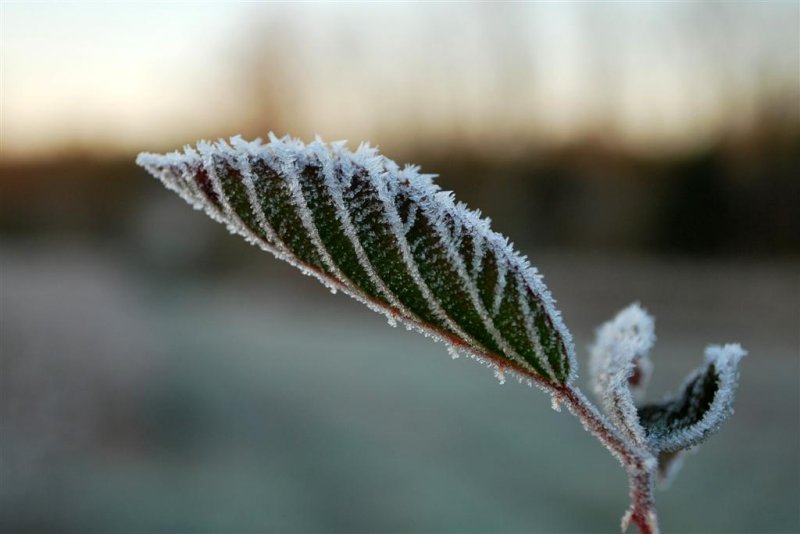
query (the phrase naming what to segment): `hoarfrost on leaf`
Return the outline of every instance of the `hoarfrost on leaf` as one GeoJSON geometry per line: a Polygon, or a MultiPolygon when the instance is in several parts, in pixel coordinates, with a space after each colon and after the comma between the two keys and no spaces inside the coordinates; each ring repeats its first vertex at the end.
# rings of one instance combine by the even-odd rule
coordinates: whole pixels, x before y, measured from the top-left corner
{"type": "Polygon", "coordinates": [[[491,230],[489,222],[434,184],[432,175],[422,174],[414,165],[402,168],[365,143],[352,153],[341,143],[325,144],[318,138],[308,145],[289,137],[279,138],[270,134],[268,143],[246,141],[237,136],[228,141],[199,142],[196,150],[187,146],[182,153],[138,155],[137,162],[187,201],[247,240],[323,282],[332,292],[341,291],[385,315],[390,323],[399,319],[408,327],[508,368],[536,377],[546,386],[569,384],[575,377],[576,366],[571,338],[540,275],[505,237],[491,230]]]}
{"type": "Polygon", "coordinates": [[[738,344],[729,344],[722,346],[710,346],[705,350],[705,365],[689,375],[678,393],[660,402],[646,405],[638,409],[641,423],[646,432],[648,444],[652,449],[662,452],[672,452],[684,450],[699,444],[718,429],[727,417],[733,413],[733,403],[738,382],[738,364],[747,352],[738,344]]]}
{"type": "Polygon", "coordinates": [[[590,358],[589,369],[592,388],[606,413],[620,430],[640,445],[644,443],[645,434],[638,420],[637,410],[634,402],[635,398],[642,396],[649,380],[652,369],[649,353],[655,341],[654,320],[637,302],[618,312],[614,319],[602,325],[597,332],[595,342],[590,348],[590,358]]]}

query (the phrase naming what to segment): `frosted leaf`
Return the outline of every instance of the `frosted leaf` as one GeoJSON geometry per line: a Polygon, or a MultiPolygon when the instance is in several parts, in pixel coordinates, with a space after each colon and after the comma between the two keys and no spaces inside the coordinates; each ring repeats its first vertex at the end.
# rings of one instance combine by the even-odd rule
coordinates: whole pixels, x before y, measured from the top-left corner
{"type": "Polygon", "coordinates": [[[648,444],[653,450],[664,452],[680,451],[697,445],[718,429],[722,423],[733,411],[733,403],[738,380],[738,363],[747,354],[739,344],[728,344],[723,346],[709,346],[705,352],[705,365],[689,375],[679,393],[660,402],[644,406],[638,410],[642,427],[646,432],[648,444]]]}
{"type": "Polygon", "coordinates": [[[456,202],[451,192],[442,192],[431,177],[413,166],[402,168],[365,143],[352,153],[342,143],[324,144],[319,138],[307,145],[290,137],[278,138],[270,134],[268,143],[245,141],[237,136],[227,141],[197,143],[199,147],[165,155],[140,154],[136,162],[193,205],[247,240],[323,282],[332,292],[341,291],[385,315],[391,325],[395,320],[436,340],[457,345],[464,353],[534,379],[546,386],[567,384],[575,378],[576,368],[571,338],[540,275],[503,236],[491,230],[488,219],[456,202]]]}
{"type": "Polygon", "coordinates": [[[634,303],[618,313],[613,320],[606,323],[597,330],[595,342],[590,349],[590,376],[594,393],[599,397],[603,396],[610,380],[615,377],[625,379],[635,399],[641,399],[652,374],[652,363],[649,358],[649,353],[655,341],[654,320],[638,303],[634,303]]]}
{"type": "Polygon", "coordinates": [[[642,395],[652,373],[652,364],[648,355],[655,341],[654,320],[646,311],[637,304],[632,304],[618,313],[614,319],[601,326],[597,331],[595,342],[590,348],[590,375],[592,390],[598,398],[604,410],[616,425],[629,437],[639,444],[643,444],[645,435],[640,425],[634,400],[642,395]]]}

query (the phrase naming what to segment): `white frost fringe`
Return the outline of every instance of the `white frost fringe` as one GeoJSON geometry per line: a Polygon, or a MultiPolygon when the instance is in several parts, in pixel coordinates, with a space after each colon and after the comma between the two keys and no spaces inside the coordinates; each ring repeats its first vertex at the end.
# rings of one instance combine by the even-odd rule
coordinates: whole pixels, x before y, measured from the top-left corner
{"type": "MultiPolygon", "coordinates": [[[[248,143],[238,136],[226,141],[198,143],[199,152],[187,146],[182,153],[177,151],[165,155],[141,153],[136,161],[197,209],[201,209],[236,233],[321,281],[333,290],[341,290],[387,316],[391,323],[399,318],[427,335],[440,338],[404,306],[379,278],[367,259],[341,197],[342,185],[351,179],[356,169],[364,169],[386,208],[386,221],[398,241],[407,267],[433,312],[468,345],[476,349],[474,356],[480,358],[479,346],[446,313],[417,271],[405,237],[408,230],[397,214],[395,205],[400,183],[434,225],[445,252],[462,280],[486,330],[517,364],[528,370],[533,370],[529,363],[514,351],[493,322],[500,299],[496,298],[491,310],[484,307],[472,280],[477,262],[490,250],[495,254],[499,275],[495,295],[501,295],[508,276],[515,272],[521,286],[532,292],[551,321],[566,349],[570,372],[565,383],[575,381],[577,367],[572,339],[541,276],[505,237],[491,230],[489,219],[459,203],[433,183],[431,175],[421,174],[416,166],[402,168],[364,143],[355,153],[347,150],[342,141],[328,145],[318,138],[309,145],[291,137],[278,138],[270,134],[268,144],[258,139],[248,143]],[[300,171],[311,163],[320,165],[325,176],[325,182],[334,200],[343,230],[354,245],[359,261],[377,288],[402,315],[382,307],[367,297],[340,272],[322,243],[298,182],[300,171]],[[319,255],[334,277],[309,269],[292,254],[268,223],[256,199],[251,161],[259,159],[285,177],[297,211],[319,255]],[[253,233],[233,211],[222,189],[214,167],[217,157],[241,172],[254,215],[267,240],[253,233]],[[465,265],[459,253],[460,236],[451,234],[441,222],[450,218],[460,233],[462,229],[474,237],[475,253],[473,265],[465,265]],[[222,208],[215,206],[191,179],[193,172],[204,168],[222,208]]],[[[520,301],[528,335],[536,348],[541,366],[554,382],[556,373],[547,360],[533,325],[533,310],[520,301]]]]}

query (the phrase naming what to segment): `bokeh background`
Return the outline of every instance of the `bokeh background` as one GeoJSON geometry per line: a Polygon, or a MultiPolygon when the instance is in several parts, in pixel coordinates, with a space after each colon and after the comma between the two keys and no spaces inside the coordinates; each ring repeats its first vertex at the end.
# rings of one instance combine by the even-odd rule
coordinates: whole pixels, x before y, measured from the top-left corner
{"type": "Polygon", "coordinates": [[[168,151],[201,138],[279,134],[377,143],[387,156],[440,174],[439,183],[484,213],[542,270],[575,337],[582,362],[595,327],[632,301],[641,301],[658,319],[651,399],[667,393],[701,360],[704,345],[737,340],[751,351],[743,366],[736,416],[688,461],[670,489],[657,495],[665,532],[799,532],[800,520],[800,8],[796,2],[456,4],[345,4],[1,2],[2,15],[2,159],[0,163],[0,349],[0,531],[33,532],[615,532],[628,500],[624,472],[572,417],[551,411],[546,395],[511,382],[499,387],[490,371],[462,359],[452,362],[443,347],[404,331],[244,243],[186,205],[132,163],[138,151],[168,151]]]}

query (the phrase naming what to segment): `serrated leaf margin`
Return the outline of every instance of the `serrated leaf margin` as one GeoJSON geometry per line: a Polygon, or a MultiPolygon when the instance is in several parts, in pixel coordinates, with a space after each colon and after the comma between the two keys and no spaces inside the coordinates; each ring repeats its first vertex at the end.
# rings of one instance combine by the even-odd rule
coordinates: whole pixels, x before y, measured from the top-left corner
{"type": "MultiPolygon", "coordinates": [[[[362,144],[356,152],[349,152],[341,142],[328,146],[318,138],[308,145],[288,137],[279,139],[270,133],[270,143],[264,144],[259,140],[247,143],[238,136],[231,138],[230,144],[222,140],[215,143],[199,142],[196,149],[186,146],[183,153],[175,152],[164,155],[142,153],[136,161],[185,200],[249,241],[316,278],[333,289],[341,290],[388,317],[390,321],[401,320],[411,328],[453,345],[479,359],[489,359],[496,370],[522,371],[523,375],[538,374],[545,382],[567,384],[575,379],[577,369],[571,337],[541,277],[524,256],[518,254],[506,238],[490,229],[489,220],[454,200],[451,193],[440,191],[428,175],[419,174],[417,167],[400,168],[368,145],[362,144]],[[313,215],[304,202],[300,173],[310,161],[319,162],[329,186],[333,183],[332,174],[360,169],[366,173],[384,203],[387,219],[403,252],[407,267],[436,315],[441,318],[449,333],[431,326],[406,307],[381,284],[377,285],[389,304],[367,295],[338,269],[335,260],[325,248],[314,225],[313,215]],[[415,269],[403,237],[407,226],[394,212],[393,200],[401,187],[407,187],[419,205],[417,212],[431,221],[442,244],[451,245],[462,237],[448,230],[447,224],[461,232],[469,234],[498,259],[498,267],[505,275],[498,285],[495,300],[498,306],[504,300],[503,289],[510,280],[517,289],[518,306],[524,316],[523,328],[535,346],[542,367],[535,369],[510,346],[506,337],[492,322],[469,281],[478,252],[476,247],[472,264],[462,260],[454,246],[444,246],[448,256],[491,335],[513,361],[498,365],[497,359],[442,311],[415,269]],[[319,258],[319,265],[310,265],[297,257],[291,248],[281,241],[260,212],[254,189],[259,178],[245,162],[251,158],[261,159],[285,179],[309,240],[313,245],[319,258]],[[255,231],[231,205],[216,170],[216,158],[221,158],[241,175],[260,231],[255,231]],[[553,361],[538,344],[541,330],[554,332],[555,343],[563,343],[563,356],[553,361]],[[537,313],[547,318],[544,324],[534,324],[532,305],[522,292],[531,292],[537,313]],[[197,175],[203,173],[203,182],[197,175]]],[[[342,224],[346,227],[346,215],[339,205],[342,224]]]]}

